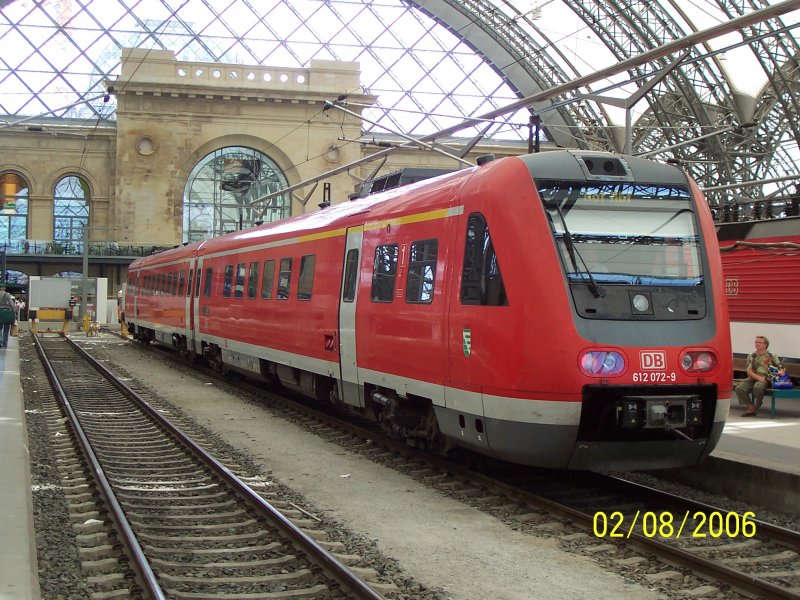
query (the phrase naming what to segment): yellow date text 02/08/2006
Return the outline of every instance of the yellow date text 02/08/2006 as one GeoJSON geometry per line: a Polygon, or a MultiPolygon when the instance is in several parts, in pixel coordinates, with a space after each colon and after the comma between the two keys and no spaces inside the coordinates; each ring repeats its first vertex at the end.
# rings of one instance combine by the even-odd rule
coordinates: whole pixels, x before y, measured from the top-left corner
{"type": "Polygon", "coordinates": [[[755,513],[749,511],[741,515],[734,512],[715,512],[687,511],[676,519],[672,512],[637,511],[633,516],[617,511],[608,514],[602,511],[595,512],[593,520],[593,531],[596,538],[629,538],[634,534],[640,534],[647,538],[678,539],[682,536],[696,538],[718,538],[722,537],[733,538],[739,537],[752,538],[756,533],[755,513]]]}

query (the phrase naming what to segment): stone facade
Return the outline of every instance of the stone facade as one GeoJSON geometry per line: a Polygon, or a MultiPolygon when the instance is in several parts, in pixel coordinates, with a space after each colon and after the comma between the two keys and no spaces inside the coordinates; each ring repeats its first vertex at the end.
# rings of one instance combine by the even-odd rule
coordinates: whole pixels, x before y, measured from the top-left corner
{"type": "MultiPolygon", "coordinates": [[[[119,240],[156,244],[181,242],[184,188],[191,171],[204,156],[217,149],[230,146],[252,148],[272,158],[292,185],[332,167],[325,157],[330,147],[337,146],[336,163],[353,161],[361,156],[359,144],[345,144],[338,138],[357,139],[361,131],[361,120],[343,113],[333,114],[323,110],[324,102],[345,95],[358,105],[370,105],[375,99],[360,90],[358,64],[312,60],[309,69],[283,69],[249,66],[178,62],[171,51],[123,50],[121,76],[109,85],[117,96],[116,183],[115,221],[119,226],[119,240]]],[[[353,183],[349,176],[332,177],[332,197],[344,200],[352,190],[353,183]]],[[[301,204],[302,197],[294,196],[291,209],[293,215],[316,209],[320,199],[301,204]]]]}

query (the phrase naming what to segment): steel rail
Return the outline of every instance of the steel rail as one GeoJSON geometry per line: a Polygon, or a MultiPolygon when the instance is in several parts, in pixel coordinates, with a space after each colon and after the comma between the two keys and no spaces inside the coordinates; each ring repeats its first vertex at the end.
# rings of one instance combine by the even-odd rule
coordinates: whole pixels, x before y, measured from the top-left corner
{"type": "MultiPolygon", "coordinates": [[[[372,443],[393,451],[421,460],[439,470],[452,473],[468,481],[497,489],[508,496],[542,508],[553,514],[570,520],[591,531],[593,527],[593,515],[536,494],[522,490],[512,485],[454,463],[450,460],[423,450],[413,448],[400,441],[376,436],[374,432],[308,405],[295,402],[276,394],[270,394],[270,398],[283,406],[352,435],[370,439],[372,443]]],[[[682,566],[693,572],[730,585],[740,591],[769,600],[800,600],[800,595],[792,590],[744,573],[661,541],[632,532],[629,537],[620,541],[658,556],[666,562],[682,566]]],[[[780,543],[789,540],[786,545],[794,549],[798,542],[798,533],[759,520],[753,519],[758,528],[768,529],[768,535],[780,543]]],[[[265,390],[245,381],[232,385],[263,396],[265,390]]],[[[229,381],[217,372],[200,367],[208,375],[214,375],[224,381],[229,381]]],[[[651,488],[647,489],[663,497],[676,496],[651,488]]],[[[707,511],[721,511],[718,507],[703,505],[707,511]]],[[[156,349],[172,354],[159,345],[156,349]]],[[[686,503],[694,502],[687,499],[681,499],[686,503]]]]}
{"type": "Polygon", "coordinates": [[[133,569],[138,577],[140,583],[147,591],[153,600],[167,600],[143,551],[107,478],[71,404],[38,337],[34,335],[33,340],[46,374],[75,434],[94,477],[99,490],[105,502],[110,509],[110,514],[129,556],[133,562],[133,569]]]}
{"type": "MultiPolygon", "coordinates": [[[[681,565],[692,571],[726,583],[739,590],[770,600],[800,600],[800,595],[788,589],[731,568],[725,565],[638,533],[632,533],[624,542],[657,555],[666,562],[681,565]]],[[[581,511],[544,497],[521,490],[491,477],[454,464],[449,460],[424,451],[412,448],[402,442],[390,439],[377,439],[372,432],[366,432],[373,442],[393,451],[409,453],[442,470],[451,472],[469,481],[475,481],[502,490],[507,496],[518,498],[533,505],[539,506],[554,514],[574,521],[589,530],[593,529],[593,515],[581,511]]],[[[323,421],[354,435],[364,435],[365,430],[361,427],[325,413],[320,413],[312,407],[288,402],[294,409],[323,421]]],[[[759,529],[767,529],[769,536],[781,543],[788,539],[787,547],[797,548],[799,534],[759,520],[753,519],[759,529]]],[[[703,505],[710,510],[721,510],[709,505],[703,505]]],[[[657,490],[652,491],[663,496],[669,494],[657,490]]],[[[692,501],[683,499],[687,503],[692,501]]]]}
{"type": "MultiPolygon", "coordinates": [[[[670,503],[692,510],[702,511],[708,514],[721,510],[717,507],[699,501],[686,498],[639,483],[627,480],[618,476],[604,475],[619,485],[624,485],[639,493],[652,494],[656,497],[662,499],[666,498],[670,503]]],[[[766,537],[785,546],[800,554],[800,533],[756,518],[750,519],[756,526],[758,531],[762,533],[766,532],[766,537]]]]}
{"type": "Polygon", "coordinates": [[[355,598],[359,600],[381,600],[382,596],[375,591],[310,537],[297,527],[279,511],[262,498],[227,468],[195,442],[178,427],[156,410],[136,392],[128,386],[75,342],[67,337],[67,342],[78,351],[80,355],[124,394],[128,395],[152,419],[193,452],[211,469],[282,531],[284,535],[306,552],[310,560],[332,575],[337,582],[355,598]]]}

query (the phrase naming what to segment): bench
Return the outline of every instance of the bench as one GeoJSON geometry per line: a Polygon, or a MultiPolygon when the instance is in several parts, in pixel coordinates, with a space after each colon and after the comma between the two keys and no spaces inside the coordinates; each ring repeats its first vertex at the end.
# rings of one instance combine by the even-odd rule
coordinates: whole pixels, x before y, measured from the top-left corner
{"type": "Polygon", "coordinates": [[[775,406],[777,398],[789,398],[800,399],[800,389],[796,388],[788,389],[780,389],[768,388],[765,393],[765,397],[770,395],[771,401],[771,409],[770,413],[772,418],[775,418],[775,406]]]}

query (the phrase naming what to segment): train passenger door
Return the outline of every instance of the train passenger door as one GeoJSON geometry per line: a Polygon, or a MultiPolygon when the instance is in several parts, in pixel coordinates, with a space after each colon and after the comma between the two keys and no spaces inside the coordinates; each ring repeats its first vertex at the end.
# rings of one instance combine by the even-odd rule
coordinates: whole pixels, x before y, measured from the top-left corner
{"type": "Polygon", "coordinates": [[[194,273],[194,279],[192,287],[190,299],[191,339],[189,347],[193,349],[196,354],[202,354],[202,343],[200,339],[200,320],[199,305],[201,289],[201,282],[203,274],[202,261],[199,257],[195,257],[193,261],[194,273]]]}
{"type": "Polygon", "coordinates": [[[358,375],[357,360],[356,331],[356,311],[363,236],[363,226],[347,229],[342,285],[339,306],[339,348],[340,364],[339,397],[346,403],[355,406],[364,407],[364,402],[358,375]]]}
{"type": "Polygon", "coordinates": [[[184,267],[187,271],[187,280],[184,298],[185,331],[184,332],[187,350],[193,350],[194,328],[193,294],[196,263],[196,258],[191,258],[184,267]]]}

